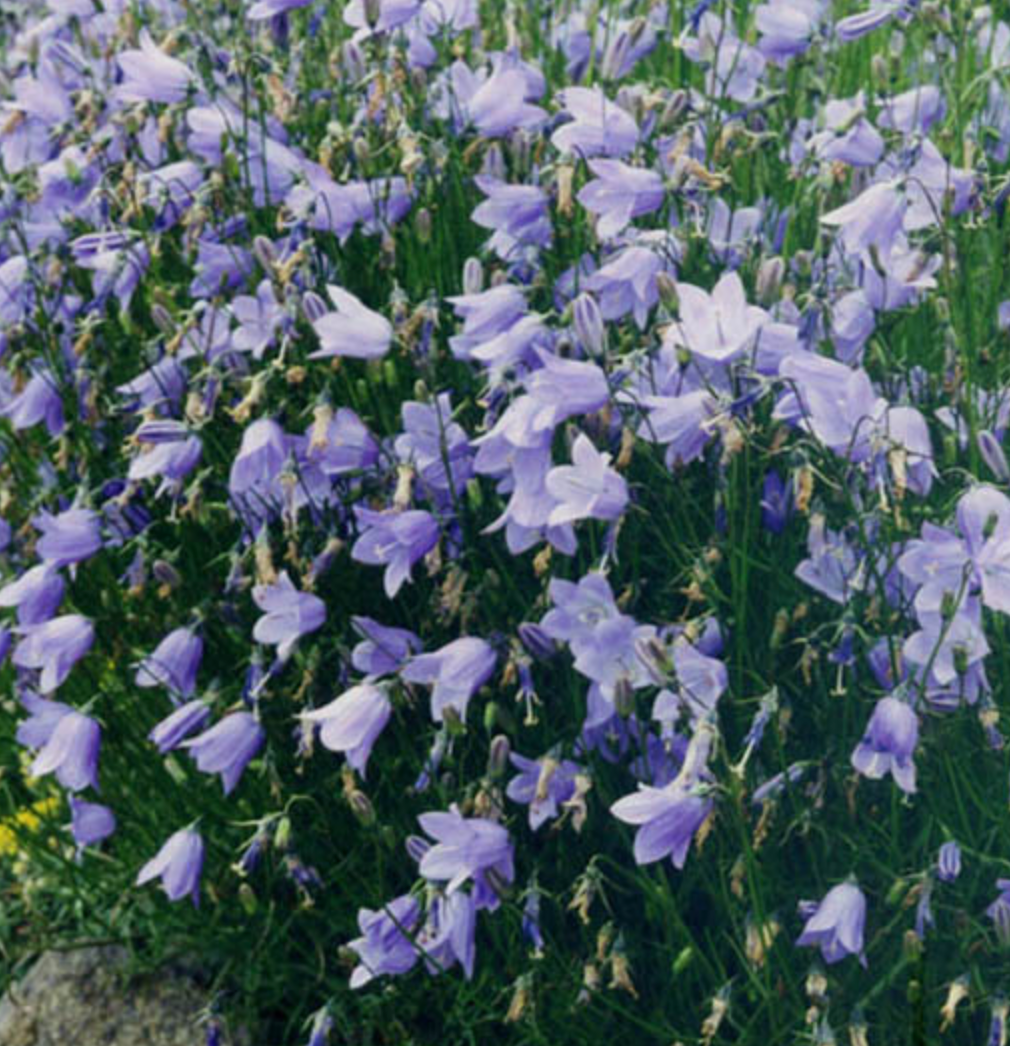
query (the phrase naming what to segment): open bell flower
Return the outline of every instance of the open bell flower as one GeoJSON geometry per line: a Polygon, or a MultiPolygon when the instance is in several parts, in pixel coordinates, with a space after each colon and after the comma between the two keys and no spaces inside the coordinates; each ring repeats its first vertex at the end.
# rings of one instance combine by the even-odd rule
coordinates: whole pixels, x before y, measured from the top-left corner
{"type": "Polygon", "coordinates": [[[107,806],[82,800],[72,795],[69,802],[71,813],[71,831],[79,853],[86,847],[100,842],[114,833],[116,826],[116,820],[112,811],[107,806]]]}
{"type": "Polygon", "coordinates": [[[326,607],[324,602],[316,596],[299,591],[284,570],[273,585],[256,585],[253,590],[254,603],[265,613],[254,625],[253,637],[257,642],[277,646],[277,656],[282,661],[286,661],[293,651],[295,643],[301,637],[320,628],[326,620],[326,607]]]}
{"type": "Polygon", "coordinates": [[[861,740],[852,754],[851,761],[854,768],[866,777],[879,779],[890,773],[900,788],[907,793],[916,792],[916,773],[913,758],[918,739],[918,721],[915,713],[909,705],[895,697],[887,696],[878,701],[861,740]]]}
{"type": "Polygon", "coordinates": [[[101,740],[101,732],[98,723],[92,718],[74,710],[68,710],[58,719],[53,730],[31,764],[30,773],[37,778],[53,772],[60,784],[71,791],[79,791],[89,786],[98,789],[98,759],[101,740]]]}
{"type": "Polygon", "coordinates": [[[203,772],[220,774],[225,796],[233,790],[247,765],[264,744],[265,731],[251,712],[239,711],[226,716],[213,726],[196,737],[184,743],[196,760],[197,766],[203,772]]]}
{"type": "Polygon", "coordinates": [[[642,865],[654,862],[668,856],[677,869],[683,869],[693,837],[709,815],[714,803],[694,789],[685,788],[681,780],[675,780],[662,789],[640,784],[638,791],[622,798],[611,806],[610,812],[621,821],[637,826],[634,847],[634,856],[637,864],[642,865]]]}
{"type": "Polygon", "coordinates": [[[58,617],[37,625],[17,629],[24,635],[13,652],[12,660],[15,667],[41,670],[39,689],[44,695],[57,689],[65,680],[73,667],[91,648],[95,636],[94,625],[82,615],[70,614],[58,617]]]}
{"type": "Polygon", "coordinates": [[[474,895],[477,908],[495,909],[500,899],[486,877],[488,872],[494,872],[500,880],[509,883],[514,879],[513,848],[507,829],[486,818],[465,818],[453,807],[449,811],[424,813],[417,818],[423,830],[437,842],[422,855],[419,868],[420,874],[428,880],[446,883],[446,893],[451,894],[472,879],[476,887],[474,895]]]}
{"type": "Polygon", "coordinates": [[[186,628],[178,628],[169,633],[158,645],[155,650],[140,662],[135,677],[136,685],[143,688],[165,685],[173,693],[185,698],[191,697],[196,687],[196,677],[203,653],[203,642],[199,635],[186,628]]]}
{"type": "Polygon", "coordinates": [[[173,834],[163,845],[157,854],[142,867],[135,883],[140,886],[154,879],[160,879],[166,894],[172,902],[190,895],[195,906],[199,905],[200,878],[205,854],[205,845],[201,835],[192,828],[184,828],[173,834]]]}
{"type": "Polygon", "coordinates": [[[310,354],[309,359],[316,359],[340,356],[363,359],[375,359],[383,357],[388,351],[392,342],[393,329],[389,321],[378,313],[368,308],[353,294],[335,285],[330,285],[327,290],[336,310],[326,313],[314,321],[312,325],[321,343],[321,348],[310,354]]]}
{"type": "Polygon", "coordinates": [[[628,489],[625,479],[609,465],[611,455],[599,452],[585,434],[580,433],[572,447],[572,466],[557,466],[548,472],[545,481],[547,492],[559,502],[551,511],[547,521],[550,527],[589,518],[611,521],[620,517],[628,503],[628,489]]]}
{"type": "Polygon", "coordinates": [[[320,740],[324,747],[331,751],[344,753],[350,766],[364,777],[371,749],[389,720],[392,709],[386,690],[367,681],[349,689],[325,706],[302,715],[303,720],[320,725],[320,740]]]}
{"type": "Polygon", "coordinates": [[[824,961],[828,964],[836,963],[848,955],[856,955],[864,968],[866,964],[864,949],[864,932],[866,913],[866,897],[854,882],[844,882],[832,888],[818,904],[804,906],[810,913],[802,933],[796,942],[797,946],[819,946],[824,961]]]}

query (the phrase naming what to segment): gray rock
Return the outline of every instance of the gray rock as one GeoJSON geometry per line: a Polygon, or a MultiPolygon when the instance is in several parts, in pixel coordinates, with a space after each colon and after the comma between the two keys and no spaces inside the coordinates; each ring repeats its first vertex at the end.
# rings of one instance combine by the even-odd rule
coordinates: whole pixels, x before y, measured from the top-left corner
{"type": "Polygon", "coordinates": [[[127,950],[121,947],[105,946],[43,954],[20,981],[13,983],[0,1001],[0,1046],[205,1046],[206,1028],[199,1018],[208,1000],[191,971],[174,967],[146,977],[130,976],[127,950]]]}

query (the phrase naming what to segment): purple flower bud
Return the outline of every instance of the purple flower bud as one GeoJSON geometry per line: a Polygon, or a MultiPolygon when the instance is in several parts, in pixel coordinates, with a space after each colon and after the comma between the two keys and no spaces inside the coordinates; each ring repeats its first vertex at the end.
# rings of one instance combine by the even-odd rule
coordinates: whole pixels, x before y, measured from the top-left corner
{"type": "Polygon", "coordinates": [[[607,335],[602,315],[594,297],[584,292],[576,297],[572,305],[574,327],[580,343],[585,351],[591,356],[603,356],[607,351],[607,335]]]}
{"type": "Polygon", "coordinates": [[[950,841],[945,843],[940,847],[937,864],[937,877],[941,882],[952,883],[957,879],[961,870],[961,852],[957,841],[950,841]]]}
{"type": "Polygon", "coordinates": [[[313,1021],[307,1046],[326,1046],[329,1042],[329,1036],[333,1026],[333,1019],[325,1009],[318,1012],[313,1021]]]}
{"type": "Polygon", "coordinates": [[[325,300],[317,293],[310,290],[303,295],[301,301],[302,310],[307,321],[311,324],[322,318],[328,311],[325,300]]]}
{"type": "Polygon", "coordinates": [[[483,290],[484,282],[484,275],[483,268],[479,259],[471,256],[465,261],[463,269],[463,295],[477,295],[483,290]]]}
{"type": "Polygon", "coordinates": [[[547,661],[555,657],[558,651],[557,645],[541,626],[535,623],[523,622],[518,627],[517,631],[519,638],[528,652],[536,659],[542,661],[547,661]]]}
{"type": "Polygon", "coordinates": [[[884,0],[872,8],[843,18],[836,23],[835,30],[841,43],[850,43],[886,24],[901,13],[907,5],[901,0],[884,0]]]}
{"type": "Polygon", "coordinates": [[[160,583],[174,589],[179,587],[182,582],[181,577],[176,569],[164,559],[156,559],[152,565],[152,572],[155,578],[160,583]]]}
{"type": "Polygon", "coordinates": [[[776,470],[770,469],[766,474],[763,487],[763,496],[761,502],[763,526],[773,534],[781,534],[793,513],[793,494],[792,477],[783,480],[776,470]]]}
{"type": "Polygon", "coordinates": [[[508,737],[503,734],[498,734],[492,740],[489,746],[488,767],[487,772],[490,777],[497,778],[503,775],[508,765],[511,752],[511,745],[508,737]]]}
{"type": "Polygon", "coordinates": [[[1001,892],[994,902],[990,904],[986,910],[986,914],[993,921],[995,932],[1002,947],[1010,947],[1010,880],[1000,879],[997,883],[997,887],[1001,892]]]}
{"type": "Polygon", "coordinates": [[[176,443],[185,441],[190,435],[190,428],[183,422],[167,419],[143,422],[137,429],[134,436],[138,443],[155,445],[176,443]]]}
{"type": "Polygon", "coordinates": [[[313,890],[322,887],[322,878],[314,867],[305,864],[297,854],[289,853],[284,856],[285,871],[295,884],[305,890],[313,890]]]}
{"type": "Polygon", "coordinates": [[[431,843],[422,837],[414,835],[409,835],[406,840],[405,847],[410,858],[417,863],[421,862],[425,855],[431,847],[431,843]]]}
{"type": "Polygon", "coordinates": [[[154,727],[147,737],[157,746],[159,753],[164,754],[178,746],[188,735],[203,727],[210,715],[210,709],[203,700],[195,699],[181,706],[154,727]]]}
{"type": "Polygon", "coordinates": [[[990,430],[983,430],[978,433],[977,440],[980,453],[984,461],[999,481],[1005,483],[1010,482],[1010,468],[1000,442],[990,430]]]}
{"type": "Polygon", "coordinates": [[[528,893],[524,904],[522,918],[522,929],[523,935],[532,946],[537,954],[542,953],[544,946],[544,939],[541,931],[540,922],[541,892],[534,886],[528,893]]]}
{"type": "Polygon", "coordinates": [[[341,54],[341,66],[346,72],[351,81],[357,82],[363,80],[367,74],[368,68],[361,46],[356,40],[352,39],[344,43],[341,54]]]}

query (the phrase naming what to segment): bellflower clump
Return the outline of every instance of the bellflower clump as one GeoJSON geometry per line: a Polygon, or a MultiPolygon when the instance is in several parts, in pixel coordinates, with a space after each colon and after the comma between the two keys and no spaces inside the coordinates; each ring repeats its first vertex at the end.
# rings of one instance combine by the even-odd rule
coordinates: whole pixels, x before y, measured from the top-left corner
{"type": "Polygon", "coordinates": [[[103,0],[10,0],[0,25],[0,887],[0,954],[13,955],[52,917],[68,948],[110,929],[142,943],[152,969],[180,954],[200,955],[213,996],[179,1033],[220,1045],[241,1025],[251,1041],[590,1042],[602,1038],[695,1042],[883,1041],[904,1027],[961,1041],[981,1000],[994,1044],[1008,1029],[998,951],[1010,943],[1010,886],[997,882],[1010,786],[1004,764],[1010,557],[1007,211],[1010,201],[1010,18],[1003,4],[805,0],[507,3],[503,0],[103,0]],[[171,899],[204,897],[205,913],[160,903],[140,886],[157,880],[171,899]],[[908,972],[926,1002],[894,989],[908,972]]]}

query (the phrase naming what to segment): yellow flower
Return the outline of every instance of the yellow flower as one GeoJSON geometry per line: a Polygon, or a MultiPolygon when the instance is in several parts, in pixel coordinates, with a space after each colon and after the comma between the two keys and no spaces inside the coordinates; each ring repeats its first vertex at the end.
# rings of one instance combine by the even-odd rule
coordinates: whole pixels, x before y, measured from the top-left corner
{"type": "Polygon", "coordinates": [[[16,835],[6,824],[0,823],[0,856],[7,857],[11,857],[16,855],[19,849],[16,835]]]}

